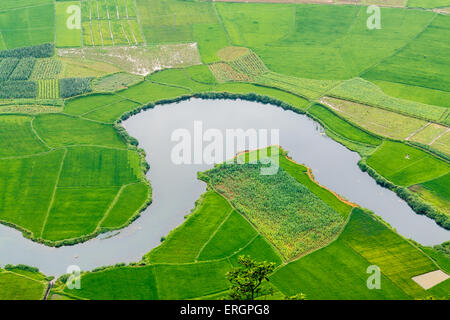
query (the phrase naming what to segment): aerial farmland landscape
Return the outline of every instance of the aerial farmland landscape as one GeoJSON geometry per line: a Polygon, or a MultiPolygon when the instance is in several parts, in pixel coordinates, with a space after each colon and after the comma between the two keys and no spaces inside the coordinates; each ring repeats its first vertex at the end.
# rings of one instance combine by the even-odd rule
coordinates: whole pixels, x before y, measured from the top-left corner
{"type": "MultiPolygon", "coordinates": [[[[450,0],[0,0],[0,300],[187,300],[199,306],[207,300],[260,302],[245,313],[268,317],[271,301],[283,300],[292,305],[314,300],[450,300],[450,0]]],[[[217,316],[218,312],[186,304],[173,314],[217,316]]]]}

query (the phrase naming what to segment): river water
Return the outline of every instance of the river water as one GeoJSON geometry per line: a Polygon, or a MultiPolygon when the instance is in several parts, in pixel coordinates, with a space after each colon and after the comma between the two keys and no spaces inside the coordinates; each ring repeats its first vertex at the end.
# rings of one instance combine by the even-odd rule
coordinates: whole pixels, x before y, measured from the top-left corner
{"type": "Polygon", "coordinates": [[[204,131],[211,128],[218,129],[223,133],[227,129],[279,129],[280,144],[295,161],[310,167],[317,181],[353,202],[370,209],[389,223],[402,235],[425,245],[434,245],[450,240],[450,232],[440,227],[432,219],[415,214],[404,201],[399,198],[392,192],[377,185],[374,180],[358,168],[357,163],[360,158],[358,154],[350,151],[325,135],[320,125],[306,116],[283,110],[275,106],[243,101],[193,99],[175,104],[161,105],[134,116],[123,123],[128,132],[138,140],[147,153],[147,160],[151,167],[148,174],[153,190],[153,202],[139,218],[129,226],[117,232],[111,232],[113,236],[108,238],[104,235],[78,245],[58,248],[46,247],[24,238],[20,232],[0,224],[0,264],[25,264],[37,267],[47,275],[59,275],[65,273],[68,265],[78,265],[83,270],[90,270],[96,267],[118,263],[139,261],[142,256],[160,243],[159,239],[184,221],[184,216],[190,212],[195,202],[206,189],[206,183],[197,180],[197,172],[209,169],[212,165],[203,164],[195,165],[176,165],[171,158],[171,152],[176,143],[170,139],[174,130],[183,128],[193,133],[194,121],[202,121],[204,131]]]}

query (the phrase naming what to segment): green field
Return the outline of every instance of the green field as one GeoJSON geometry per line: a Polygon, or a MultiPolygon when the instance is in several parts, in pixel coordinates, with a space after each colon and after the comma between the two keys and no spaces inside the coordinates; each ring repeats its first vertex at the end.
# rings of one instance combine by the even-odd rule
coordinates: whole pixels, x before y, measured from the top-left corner
{"type": "MultiPolygon", "coordinates": [[[[447,286],[445,282],[427,292],[414,282],[411,277],[435,270],[437,266],[432,259],[369,213],[357,208],[353,210],[349,221],[337,240],[320,249],[290,263],[283,263],[276,249],[269,244],[245,217],[232,208],[229,202],[215,191],[210,190],[197,201],[196,207],[183,224],[171,232],[160,246],[149,252],[140,263],[117,267],[110,267],[83,274],[82,279],[83,287],[79,290],[64,289],[53,293],[80,298],[95,299],[212,299],[226,297],[227,285],[224,275],[234,265],[239,255],[249,254],[255,259],[275,262],[278,267],[269,280],[277,296],[292,295],[302,292],[310,299],[408,299],[423,298],[433,295],[440,298],[444,297],[447,286]],[[381,271],[381,290],[369,290],[366,284],[368,275],[366,269],[371,265],[378,265],[381,271]]],[[[292,162],[280,154],[281,165],[295,180],[316,191],[320,198],[340,209],[342,215],[349,215],[350,206],[344,204],[337,206],[336,197],[324,189],[319,193],[305,173],[305,168],[292,162]]],[[[422,248],[446,268],[447,263],[443,255],[428,247],[422,248]]],[[[253,198],[262,192],[254,190],[253,198]]],[[[224,167],[214,169],[226,171],[224,167]]],[[[247,179],[243,184],[251,185],[247,179]]]]}
{"type": "Polygon", "coordinates": [[[323,106],[318,104],[315,104],[308,109],[308,113],[310,113],[313,117],[317,119],[329,129],[338,135],[352,141],[361,143],[369,145],[378,145],[381,143],[381,139],[366,132],[358,128],[341,118],[336,115],[335,113],[323,106]]]}
{"type": "Polygon", "coordinates": [[[430,258],[371,216],[359,209],[352,212],[352,217],[338,240],[329,246],[317,251],[278,270],[272,277],[272,281],[280,290],[293,294],[299,290],[304,292],[312,299],[406,299],[423,297],[429,294],[410,278],[414,276],[438,269],[430,258]],[[381,285],[381,290],[368,290],[366,286],[367,275],[366,270],[369,265],[377,265],[382,272],[381,285]]]}
{"type": "Polygon", "coordinates": [[[367,159],[367,164],[374,169],[380,174],[395,184],[402,186],[408,186],[430,180],[445,174],[450,170],[450,166],[445,162],[437,159],[430,154],[401,143],[386,141],[367,159]]]}
{"type": "Polygon", "coordinates": [[[239,212],[246,216],[262,235],[268,239],[281,253],[288,260],[322,246],[338,234],[344,223],[343,217],[331,208],[313,193],[282,169],[275,175],[260,175],[261,166],[249,164],[232,165],[222,165],[207,172],[205,178],[212,187],[227,198],[239,212]],[[311,229],[315,230],[314,234],[310,233],[311,229]]]}
{"type": "Polygon", "coordinates": [[[55,23],[56,39],[56,47],[80,47],[82,44],[81,29],[69,29],[67,25],[67,21],[72,13],[68,13],[67,10],[71,7],[81,7],[81,1],[70,1],[68,2],[56,2],[55,5],[56,19],[55,23]]]}
{"type": "MultiPolygon", "coordinates": [[[[54,26],[55,14],[53,1],[43,0],[32,1],[35,6],[24,6],[14,10],[4,11],[0,12],[0,49],[8,49],[53,42],[55,32],[54,26]],[[27,23],[18,23],[19,21],[27,23]]],[[[8,1],[11,4],[5,4],[16,7],[18,6],[8,1]]]]}
{"type": "Polygon", "coordinates": [[[34,273],[23,271],[19,269],[5,270],[0,268],[0,300],[39,300],[43,298],[46,287],[46,283],[45,282],[39,273],[34,273]]]}
{"type": "Polygon", "coordinates": [[[396,139],[405,139],[426,125],[426,121],[402,115],[394,112],[349,101],[326,97],[323,100],[324,104],[330,107],[342,117],[360,126],[369,131],[385,137],[396,139]]]}
{"type": "MultiPolygon", "coordinates": [[[[450,0],[376,0],[303,3],[181,0],[1,0],[0,9],[0,223],[19,230],[27,238],[49,246],[74,245],[108,231],[120,229],[131,223],[152,200],[152,187],[146,176],[145,153],[119,123],[140,109],[193,97],[241,99],[274,104],[319,121],[328,136],[361,156],[360,167],[408,202],[412,209],[435,219],[440,225],[450,213],[449,175],[450,135],[450,15],[450,0]],[[380,5],[381,29],[368,29],[367,5],[380,5]],[[68,28],[69,6],[81,7],[81,28],[68,28]]],[[[448,298],[450,279],[426,291],[410,278],[438,269],[450,273],[448,243],[433,248],[411,243],[373,214],[315,182],[308,167],[292,162],[281,147],[272,157],[280,162],[276,175],[260,175],[261,164],[222,164],[198,175],[209,186],[181,225],[162,237],[160,245],[145,254],[140,262],[103,267],[82,274],[82,290],[70,290],[58,281],[50,297],[66,299],[215,299],[228,298],[227,271],[238,265],[238,256],[247,255],[258,261],[274,262],[277,268],[268,285],[277,299],[305,292],[308,299],[399,299],[448,298]],[[367,289],[367,266],[377,265],[381,272],[381,290],[367,289]]],[[[0,299],[42,299],[50,278],[29,267],[0,267],[0,299]]],[[[236,158],[245,159],[254,153],[244,153],[236,158]]]]}

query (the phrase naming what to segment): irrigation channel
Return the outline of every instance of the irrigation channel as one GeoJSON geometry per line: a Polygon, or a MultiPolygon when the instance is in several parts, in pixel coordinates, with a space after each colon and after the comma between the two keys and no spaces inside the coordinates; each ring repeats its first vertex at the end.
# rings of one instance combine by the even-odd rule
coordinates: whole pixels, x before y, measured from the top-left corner
{"type": "Polygon", "coordinates": [[[431,219],[414,213],[407,204],[392,192],[377,185],[375,180],[358,168],[357,163],[360,158],[358,154],[350,151],[324,134],[323,128],[316,122],[305,116],[270,105],[244,101],[192,99],[175,104],[161,105],[134,116],[123,123],[129,133],[140,141],[140,146],[147,151],[147,160],[151,167],[148,174],[153,190],[153,202],[142,214],[140,218],[122,230],[103,235],[81,244],[59,248],[47,247],[24,238],[19,231],[0,225],[0,264],[25,264],[37,267],[47,275],[63,275],[69,265],[78,265],[83,270],[90,270],[96,267],[124,262],[139,261],[144,254],[160,244],[160,239],[184,221],[184,216],[190,212],[195,202],[206,189],[206,183],[197,180],[197,172],[209,169],[213,165],[176,165],[171,159],[171,152],[176,143],[171,140],[172,131],[183,127],[193,133],[194,121],[202,121],[204,130],[211,128],[219,129],[225,133],[225,129],[280,129],[280,144],[296,162],[309,166],[318,182],[357,204],[370,209],[390,224],[402,235],[425,245],[434,245],[450,240],[450,232],[440,227],[431,219]]]}

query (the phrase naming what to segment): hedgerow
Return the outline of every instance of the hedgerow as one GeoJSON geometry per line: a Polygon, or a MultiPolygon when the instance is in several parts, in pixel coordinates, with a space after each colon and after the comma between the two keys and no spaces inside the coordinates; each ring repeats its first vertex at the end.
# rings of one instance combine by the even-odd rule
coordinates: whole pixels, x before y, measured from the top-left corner
{"type": "Polygon", "coordinates": [[[19,48],[0,51],[0,58],[12,58],[10,57],[19,58],[29,57],[40,58],[46,58],[54,56],[54,45],[50,43],[40,45],[24,47],[19,48]]]}
{"type": "Polygon", "coordinates": [[[450,217],[445,214],[438,211],[428,204],[423,201],[415,194],[407,188],[398,186],[391,182],[386,179],[380,175],[373,169],[366,164],[364,160],[358,161],[358,165],[363,172],[367,172],[371,177],[375,179],[376,183],[396,193],[401,199],[405,200],[408,205],[418,214],[425,215],[433,219],[440,225],[446,229],[450,230],[450,217]]]}
{"type": "Polygon", "coordinates": [[[91,79],[89,78],[65,78],[59,80],[60,97],[65,98],[72,97],[93,91],[90,83],[91,79]]]}
{"type": "Polygon", "coordinates": [[[15,81],[0,81],[0,99],[5,99],[26,98],[37,98],[37,86],[36,82],[32,81],[26,81],[19,80],[15,81]]]}

